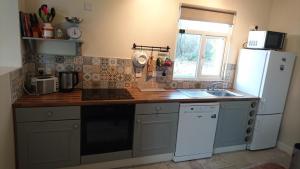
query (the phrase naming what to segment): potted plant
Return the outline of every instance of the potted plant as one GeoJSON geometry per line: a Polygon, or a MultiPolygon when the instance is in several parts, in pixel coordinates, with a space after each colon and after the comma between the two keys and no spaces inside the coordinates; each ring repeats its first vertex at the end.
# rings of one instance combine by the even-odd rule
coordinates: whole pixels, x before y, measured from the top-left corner
{"type": "Polygon", "coordinates": [[[55,16],[55,9],[53,8],[50,9],[50,12],[48,6],[46,4],[42,4],[38,11],[38,13],[40,18],[43,23],[42,28],[42,37],[45,38],[53,38],[54,36],[54,29],[51,23],[53,20],[55,16]]]}

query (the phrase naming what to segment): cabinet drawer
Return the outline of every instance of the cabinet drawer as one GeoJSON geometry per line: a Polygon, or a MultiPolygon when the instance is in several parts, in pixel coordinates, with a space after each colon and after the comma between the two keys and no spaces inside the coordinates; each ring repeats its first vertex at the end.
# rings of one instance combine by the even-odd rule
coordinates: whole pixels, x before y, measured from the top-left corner
{"type": "Polygon", "coordinates": [[[16,118],[16,122],[26,122],[45,121],[63,120],[74,119],[80,119],[80,107],[78,106],[72,106],[68,107],[53,107],[33,108],[17,108],[15,112],[16,118]]]}
{"type": "Polygon", "coordinates": [[[150,104],[137,104],[136,107],[136,111],[135,109],[136,114],[157,114],[174,113],[178,113],[179,109],[179,103],[152,103],[150,104]]]}

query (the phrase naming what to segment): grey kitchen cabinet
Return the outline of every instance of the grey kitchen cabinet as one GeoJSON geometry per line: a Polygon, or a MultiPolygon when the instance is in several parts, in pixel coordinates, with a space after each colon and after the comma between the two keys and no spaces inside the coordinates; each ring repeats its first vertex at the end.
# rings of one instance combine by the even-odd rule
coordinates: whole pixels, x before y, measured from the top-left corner
{"type": "Polygon", "coordinates": [[[81,123],[79,114],[81,110],[68,107],[61,107],[59,108],[34,108],[30,111],[31,108],[21,109],[16,109],[16,118],[23,122],[16,122],[16,135],[17,157],[17,165],[19,169],[50,169],[76,165],[80,165],[80,129],[81,123]],[[29,117],[23,118],[25,112],[34,113],[47,114],[47,116],[40,115],[40,114],[33,118],[31,123],[29,117]],[[51,112],[53,117],[48,117],[48,112],[51,112]],[[73,110],[74,116],[69,115],[71,114],[70,110],[73,110]],[[52,118],[56,120],[50,120],[44,121],[45,119],[52,118]]]}
{"type": "Polygon", "coordinates": [[[158,154],[171,153],[175,151],[176,138],[178,121],[178,117],[179,105],[178,103],[174,104],[170,104],[166,103],[167,104],[147,104],[137,105],[136,113],[135,117],[134,138],[133,153],[134,157],[138,157],[158,154]],[[146,114],[141,114],[140,110],[145,110],[146,114]],[[145,109],[141,108],[145,105],[145,109]],[[167,107],[171,105],[173,107],[167,107]],[[149,112],[153,112],[152,114],[149,112]]]}
{"type": "Polygon", "coordinates": [[[255,100],[253,101],[240,101],[222,102],[220,106],[220,110],[216,134],[214,147],[217,148],[228,147],[242,145],[246,145],[250,140],[252,133],[253,125],[256,112],[257,108],[257,101],[255,100]]]}

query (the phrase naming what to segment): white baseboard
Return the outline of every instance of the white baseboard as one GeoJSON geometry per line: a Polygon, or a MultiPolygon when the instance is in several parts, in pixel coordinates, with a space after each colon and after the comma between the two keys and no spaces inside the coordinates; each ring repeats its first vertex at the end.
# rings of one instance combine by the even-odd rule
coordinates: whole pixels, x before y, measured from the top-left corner
{"type": "Polygon", "coordinates": [[[287,154],[292,155],[293,154],[293,150],[294,148],[293,147],[286,144],[284,144],[284,143],[279,141],[277,144],[277,148],[281,150],[282,151],[286,152],[287,154]]]}
{"type": "Polygon", "coordinates": [[[113,161],[99,163],[89,164],[71,167],[63,168],[64,169],[110,169],[123,167],[127,167],[139,165],[155,163],[167,161],[169,161],[173,159],[173,154],[171,153],[167,153],[169,154],[164,154],[149,156],[137,158],[133,158],[121,160],[117,160],[113,161]]]}
{"type": "Polygon", "coordinates": [[[241,145],[231,146],[223,147],[215,148],[214,150],[214,154],[218,154],[222,153],[231,152],[237,151],[246,150],[246,144],[241,145]]]}
{"type": "Polygon", "coordinates": [[[210,153],[205,153],[192,155],[182,156],[174,156],[173,161],[178,162],[180,162],[190,160],[200,159],[204,158],[208,158],[212,157],[212,152],[208,152],[210,153]]]}
{"type": "MultiPolygon", "coordinates": [[[[164,154],[149,156],[137,158],[133,158],[121,160],[117,160],[113,161],[99,163],[89,164],[71,167],[65,168],[62,169],[100,169],[98,168],[105,169],[111,169],[116,168],[133,166],[147,164],[156,163],[166,161],[171,161],[174,157],[172,153],[168,154],[164,154]]],[[[216,148],[214,150],[214,154],[218,154],[222,153],[229,152],[244,150],[246,149],[246,145],[238,145],[236,146],[232,146],[216,148]]],[[[285,144],[281,142],[278,142],[277,147],[279,149],[289,154],[290,155],[292,155],[293,151],[293,147],[285,144]]]]}

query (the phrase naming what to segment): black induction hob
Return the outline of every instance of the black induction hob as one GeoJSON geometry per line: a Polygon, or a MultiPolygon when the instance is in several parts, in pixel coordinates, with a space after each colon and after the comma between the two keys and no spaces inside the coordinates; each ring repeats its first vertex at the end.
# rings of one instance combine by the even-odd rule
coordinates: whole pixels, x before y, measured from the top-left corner
{"type": "Polygon", "coordinates": [[[83,89],[82,92],[82,99],[83,101],[90,100],[120,100],[129,99],[133,99],[133,98],[130,93],[129,93],[127,89],[83,89]]]}

